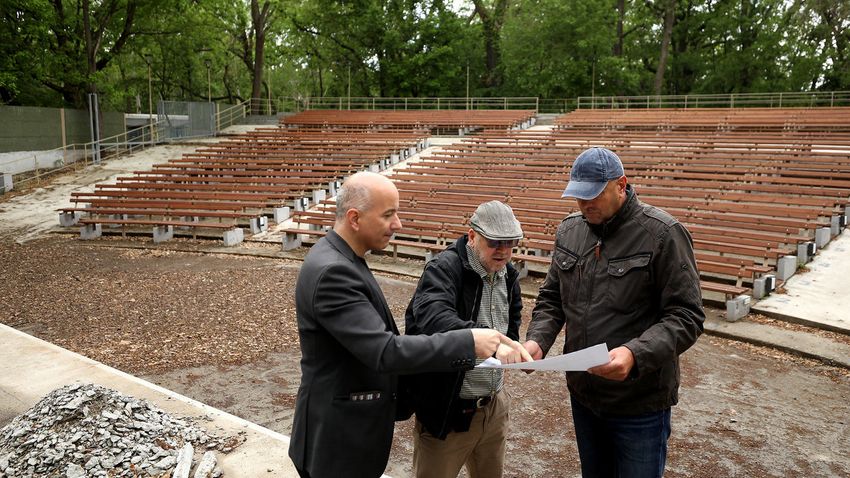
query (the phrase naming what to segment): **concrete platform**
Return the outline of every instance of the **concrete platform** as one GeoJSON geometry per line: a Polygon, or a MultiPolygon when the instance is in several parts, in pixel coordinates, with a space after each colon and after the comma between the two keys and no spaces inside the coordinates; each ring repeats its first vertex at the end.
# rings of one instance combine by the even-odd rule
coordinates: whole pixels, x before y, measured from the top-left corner
{"type": "Polygon", "coordinates": [[[59,347],[0,324],[0,416],[0,425],[4,425],[12,418],[26,411],[52,390],[75,382],[94,383],[149,402],[174,416],[200,418],[197,424],[219,435],[223,434],[232,435],[243,434],[245,442],[228,454],[216,452],[219,467],[226,477],[299,477],[287,454],[289,443],[288,437],[186,397],[59,347]]]}
{"type": "Polygon", "coordinates": [[[814,259],[806,265],[806,270],[799,271],[784,283],[785,294],[774,293],[754,304],[750,311],[779,319],[841,333],[850,334],[850,261],[850,232],[846,228],[842,234],[838,235],[816,254],[814,259]]]}

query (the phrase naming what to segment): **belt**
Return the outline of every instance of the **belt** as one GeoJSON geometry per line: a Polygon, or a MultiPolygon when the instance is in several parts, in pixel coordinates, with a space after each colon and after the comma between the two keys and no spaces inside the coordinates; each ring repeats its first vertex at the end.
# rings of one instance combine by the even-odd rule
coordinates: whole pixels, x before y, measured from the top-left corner
{"type": "Polygon", "coordinates": [[[463,411],[468,412],[476,410],[484,407],[491,403],[494,398],[496,394],[495,394],[468,399],[458,399],[459,406],[463,411]]]}

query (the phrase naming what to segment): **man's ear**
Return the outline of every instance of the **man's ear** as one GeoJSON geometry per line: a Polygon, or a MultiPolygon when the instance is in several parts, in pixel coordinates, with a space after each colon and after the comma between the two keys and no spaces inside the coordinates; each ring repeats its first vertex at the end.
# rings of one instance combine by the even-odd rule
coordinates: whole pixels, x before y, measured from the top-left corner
{"type": "Polygon", "coordinates": [[[359,211],[354,208],[350,208],[346,213],[346,221],[349,227],[354,231],[359,231],[359,211]]]}
{"type": "Polygon", "coordinates": [[[621,194],[625,194],[625,192],[627,184],[627,179],[625,175],[620,177],[617,181],[618,187],[618,189],[621,194]]]}

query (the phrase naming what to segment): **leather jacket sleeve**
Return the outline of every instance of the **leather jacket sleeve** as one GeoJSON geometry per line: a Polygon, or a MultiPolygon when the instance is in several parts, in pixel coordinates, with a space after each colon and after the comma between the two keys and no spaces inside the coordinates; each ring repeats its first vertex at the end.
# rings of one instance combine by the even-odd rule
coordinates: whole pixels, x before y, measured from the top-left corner
{"type": "MultiPolygon", "coordinates": [[[[443,266],[440,262],[435,260],[427,264],[423,273],[416,293],[410,305],[414,320],[407,320],[406,327],[406,334],[430,334],[474,327],[476,321],[460,317],[456,307],[457,301],[457,294],[461,292],[460,288],[456,286],[460,281],[455,271],[443,266]]],[[[409,313],[408,319],[412,317],[409,313]]]]}
{"type": "Polygon", "coordinates": [[[526,339],[535,341],[541,348],[545,357],[565,323],[565,316],[560,293],[560,282],[557,263],[553,261],[550,265],[547,275],[538,293],[536,304],[532,312],[532,319],[527,330],[526,339]]]}

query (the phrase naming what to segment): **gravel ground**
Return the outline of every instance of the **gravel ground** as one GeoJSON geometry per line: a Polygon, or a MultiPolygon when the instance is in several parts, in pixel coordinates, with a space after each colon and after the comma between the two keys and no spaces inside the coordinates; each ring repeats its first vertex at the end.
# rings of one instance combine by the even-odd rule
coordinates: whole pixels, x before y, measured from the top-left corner
{"type": "MultiPolygon", "coordinates": [[[[299,357],[292,293],[299,262],[263,258],[173,251],[162,248],[134,249],[151,243],[149,237],[139,241],[105,238],[91,243],[56,235],[19,244],[0,237],[0,322],[266,426],[288,435],[294,398],[299,379],[297,366],[299,357]]],[[[675,407],[666,477],[775,476],[850,477],[850,424],[846,415],[850,398],[850,373],[764,348],[703,335],[697,345],[682,357],[683,382],[679,406],[675,407]]],[[[506,386],[514,399],[507,476],[578,477],[578,463],[564,381],[559,373],[545,372],[532,374],[508,373],[506,386]]],[[[410,468],[412,421],[399,423],[388,474],[407,476],[410,468]]],[[[379,277],[393,314],[400,319],[416,284],[412,278],[379,277]]],[[[167,246],[203,249],[205,244],[176,240],[167,246]]],[[[245,245],[249,248],[274,248],[278,246],[245,245]]],[[[526,316],[533,302],[526,301],[526,316]]]]}

